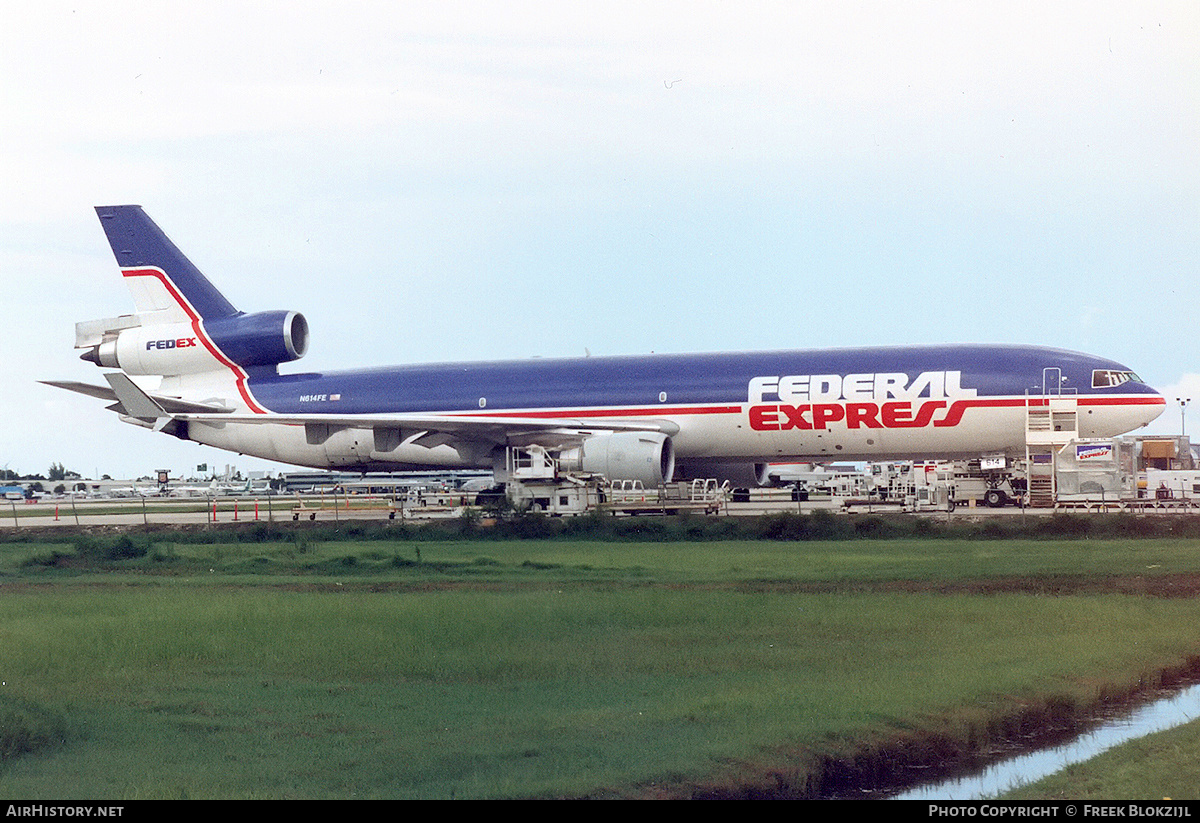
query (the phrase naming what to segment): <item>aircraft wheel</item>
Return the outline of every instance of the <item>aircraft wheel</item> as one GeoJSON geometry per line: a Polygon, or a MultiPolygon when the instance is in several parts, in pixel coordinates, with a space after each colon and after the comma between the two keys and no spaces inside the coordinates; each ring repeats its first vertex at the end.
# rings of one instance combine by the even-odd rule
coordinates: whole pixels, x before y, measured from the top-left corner
{"type": "Polygon", "coordinates": [[[987,506],[993,508],[998,508],[1003,506],[1007,499],[1005,494],[1001,491],[997,489],[989,489],[985,494],[984,501],[987,506]]]}

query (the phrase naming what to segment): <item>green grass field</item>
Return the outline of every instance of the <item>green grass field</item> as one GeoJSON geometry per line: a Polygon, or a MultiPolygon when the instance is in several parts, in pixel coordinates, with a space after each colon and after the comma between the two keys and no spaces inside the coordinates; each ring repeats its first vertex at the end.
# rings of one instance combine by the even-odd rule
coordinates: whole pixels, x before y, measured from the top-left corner
{"type": "Polygon", "coordinates": [[[570,540],[317,540],[298,534],[276,542],[194,542],[166,533],[122,538],[0,544],[0,795],[25,798],[425,798],[689,796],[692,792],[775,790],[799,797],[822,781],[831,764],[856,757],[884,778],[890,752],[924,746],[977,750],[996,737],[1123,698],[1200,659],[1200,600],[1155,595],[1200,574],[1200,540],[904,540],[637,542],[570,540]]]}

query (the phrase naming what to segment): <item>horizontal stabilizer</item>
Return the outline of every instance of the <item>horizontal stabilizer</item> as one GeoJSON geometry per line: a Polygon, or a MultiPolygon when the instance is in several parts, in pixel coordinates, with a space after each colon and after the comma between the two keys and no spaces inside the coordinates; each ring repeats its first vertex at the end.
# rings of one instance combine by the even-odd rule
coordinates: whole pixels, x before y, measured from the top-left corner
{"type": "MultiPolygon", "coordinates": [[[[164,395],[148,394],[159,407],[171,414],[219,414],[230,411],[227,407],[215,404],[185,400],[164,395]]],[[[112,388],[74,381],[39,381],[44,384],[109,401],[118,401],[118,395],[112,388]]]]}

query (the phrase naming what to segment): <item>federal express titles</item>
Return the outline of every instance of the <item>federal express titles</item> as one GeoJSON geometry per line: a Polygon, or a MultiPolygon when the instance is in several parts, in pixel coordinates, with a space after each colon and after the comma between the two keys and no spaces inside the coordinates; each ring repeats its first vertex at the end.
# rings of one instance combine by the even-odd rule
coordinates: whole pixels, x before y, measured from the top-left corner
{"type": "Polygon", "coordinates": [[[977,389],[961,387],[961,370],[923,372],[910,381],[906,373],[881,373],[768,376],[755,376],[748,383],[749,421],[751,429],[758,431],[824,430],[832,423],[843,422],[846,428],[922,428],[931,425],[940,427],[957,425],[966,409],[977,396],[977,389]]]}

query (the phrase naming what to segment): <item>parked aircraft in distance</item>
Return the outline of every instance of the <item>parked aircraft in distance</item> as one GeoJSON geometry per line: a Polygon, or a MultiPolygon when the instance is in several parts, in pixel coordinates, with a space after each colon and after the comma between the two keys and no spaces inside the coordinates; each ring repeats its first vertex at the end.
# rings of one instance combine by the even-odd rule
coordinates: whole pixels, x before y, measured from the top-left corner
{"type": "Polygon", "coordinates": [[[368,471],[477,467],[494,469],[502,479],[509,446],[542,446],[559,460],[560,467],[655,485],[683,476],[765,481],[768,463],[805,461],[955,458],[1024,453],[1027,409],[1063,395],[1076,399],[1080,437],[1112,437],[1146,425],[1165,409],[1165,399],[1123,365],[1100,357],[1047,347],[1008,345],[939,345],[738,353],[632,356],[412,365],[343,371],[280,373],[278,367],[306,354],[309,326],[298,312],[282,310],[249,314],[236,310],[137,205],[96,208],[135,305],[136,314],[76,324],[76,344],[85,359],[106,369],[107,386],[58,381],[50,384],[105,399],[124,421],[198,443],[300,466],[368,471]],[[158,378],[157,386],[141,386],[130,378],[158,378]]]}
{"type": "Polygon", "coordinates": [[[112,498],[134,498],[151,496],[154,493],[152,489],[146,488],[139,488],[136,483],[132,486],[124,487],[112,487],[107,490],[106,495],[112,498]]]}

